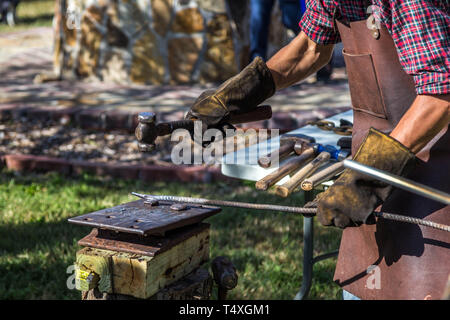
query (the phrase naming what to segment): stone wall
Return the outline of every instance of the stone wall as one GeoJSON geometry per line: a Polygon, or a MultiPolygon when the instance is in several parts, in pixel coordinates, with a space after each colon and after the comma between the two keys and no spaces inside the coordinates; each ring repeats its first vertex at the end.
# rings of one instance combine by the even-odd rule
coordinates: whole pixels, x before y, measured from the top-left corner
{"type": "MultiPolygon", "coordinates": [[[[172,84],[222,82],[235,74],[249,62],[249,32],[248,23],[249,9],[248,0],[61,0],[57,0],[54,24],[55,35],[54,56],[54,69],[57,74],[64,77],[119,83],[154,84],[172,84]]],[[[288,42],[287,32],[280,22],[280,13],[276,4],[273,14],[269,39],[269,56],[288,42]]]]}

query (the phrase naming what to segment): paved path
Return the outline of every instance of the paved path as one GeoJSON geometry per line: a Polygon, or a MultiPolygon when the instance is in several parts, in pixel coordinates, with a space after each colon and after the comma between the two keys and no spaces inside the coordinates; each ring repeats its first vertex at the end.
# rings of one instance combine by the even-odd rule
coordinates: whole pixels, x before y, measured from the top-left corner
{"type": "MultiPolygon", "coordinates": [[[[33,82],[34,77],[41,72],[50,72],[52,68],[52,29],[47,27],[42,27],[19,32],[0,33],[0,108],[5,107],[38,107],[66,108],[75,107],[100,109],[108,112],[113,109],[134,113],[145,110],[166,114],[165,119],[177,118],[181,117],[188,107],[201,92],[212,85],[147,86],[139,85],[122,85],[102,83],[90,83],[79,81],[74,82],[68,80],[35,84],[33,82]]],[[[346,78],[343,68],[339,68],[333,76],[334,80],[328,84],[315,84],[311,78],[298,85],[281,91],[266,102],[272,106],[275,113],[295,118],[302,117],[302,114],[317,115],[317,117],[325,117],[337,113],[350,106],[350,100],[346,78]]]]}
{"type": "Polygon", "coordinates": [[[11,58],[18,54],[26,52],[31,53],[37,50],[46,54],[48,60],[49,56],[50,58],[53,42],[53,36],[52,29],[48,27],[38,27],[21,31],[0,32],[0,64],[7,63],[9,62],[11,58]]]}

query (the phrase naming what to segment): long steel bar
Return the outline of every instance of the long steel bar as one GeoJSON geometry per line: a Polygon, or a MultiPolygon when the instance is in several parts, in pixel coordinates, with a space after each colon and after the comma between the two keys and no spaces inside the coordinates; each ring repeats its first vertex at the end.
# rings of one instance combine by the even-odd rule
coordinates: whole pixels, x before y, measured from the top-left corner
{"type": "Polygon", "coordinates": [[[408,223],[421,225],[450,232],[450,226],[422,219],[406,216],[389,213],[383,212],[374,212],[375,216],[389,220],[393,220],[408,223]]]}
{"type": "Polygon", "coordinates": [[[239,202],[219,200],[211,200],[202,198],[182,197],[173,196],[165,195],[146,195],[133,192],[131,193],[138,197],[145,199],[154,199],[160,201],[165,201],[182,202],[194,204],[219,206],[234,207],[250,209],[263,210],[279,211],[283,212],[298,213],[305,215],[312,216],[316,213],[316,208],[308,208],[285,206],[276,205],[268,204],[259,204],[239,202]]]}
{"type": "MultiPolygon", "coordinates": [[[[133,195],[143,199],[152,199],[160,201],[166,201],[179,202],[203,205],[221,206],[243,208],[248,209],[265,210],[295,213],[299,213],[306,216],[313,216],[317,213],[317,208],[312,208],[296,207],[267,204],[257,204],[249,203],[218,200],[213,200],[201,198],[183,197],[164,195],[148,195],[132,192],[133,195]]],[[[450,232],[450,226],[430,221],[396,214],[380,212],[374,212],[375,216],[386,219],[421,225],[445,231],[450,232]]]]}
{"type": "Polygon", "coordinates": [[[445,204],[448,205],[450,204],[450,195],[444,192],[424,185],[399,176],[374,168],[367,166],[352,160],[343,160],[344,167],[354,170],[372,177],[402,189],[445,204]]]}

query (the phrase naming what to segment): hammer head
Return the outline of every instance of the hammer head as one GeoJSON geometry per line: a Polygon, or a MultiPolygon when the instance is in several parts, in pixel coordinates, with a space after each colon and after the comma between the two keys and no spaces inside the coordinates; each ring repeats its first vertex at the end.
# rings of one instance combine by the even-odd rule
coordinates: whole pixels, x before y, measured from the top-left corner
{"type": "Polygon", "coordinates": [[[315,138],[303,134],[297,133],[292,133],[288,134],[285,134],[281,136],[280,137],[280,144],[284,143],[285,142],[291,141],[295,142],[299,141],[309,143],[313,143],[315,142],[315,138]]]}
{"type": "Polygon", "coordinates": [[[155,141],[157,137],[156,122],[156,117],[155,113],[151,112],[143,112],[138,114],[138,125],[135,130],[135,135],[138,141],[138,145],[139,151],[144,152],[149,152],[154,150],[156,145],[155,146],[155,141]]]}
{"type": "Polygon", "coordinates": [[[300,155],[311,143],[315,143],[315,138],[303,134],[297,133],[298,134],[293,133],[281,136],[280,140],[280,144],[287,143],[285,142],[290,142],[294,144],[293,148],[295,153],[300,155]]]}

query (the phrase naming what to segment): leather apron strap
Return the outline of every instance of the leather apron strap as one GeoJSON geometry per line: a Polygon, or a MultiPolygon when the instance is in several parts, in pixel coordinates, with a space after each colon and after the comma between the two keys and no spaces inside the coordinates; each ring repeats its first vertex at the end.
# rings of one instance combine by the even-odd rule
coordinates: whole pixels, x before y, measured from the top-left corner
{"type": "MultiPolygon", "coordinates": [[[[376,224],[344,229],[335,276],[335,281],[346,290],[363,299],[422,299],[426,298],[439,299],[444,289],[450,270],[450,233],[437,230],[379,219],[376,224]]],[[[354,116],[352,151],[355,153],[371,126],[389,134],[411,105],[416,96],[413,78],[405,72],[401,66],[393,39],[384,25],[376,32],[367,26],[368,20],[347,23],[336,22],[344,47],[343,53],[346,65],[354,116]]],[[[450,193],[450,133],[447,127],[417,156],[423,160],[408,177],[413,180],[450,193]]],[[[449,224],[450,220],[450,207],[396,189],[382,206],[383,211],[397,213],[449,224]]]]}

